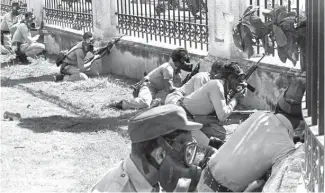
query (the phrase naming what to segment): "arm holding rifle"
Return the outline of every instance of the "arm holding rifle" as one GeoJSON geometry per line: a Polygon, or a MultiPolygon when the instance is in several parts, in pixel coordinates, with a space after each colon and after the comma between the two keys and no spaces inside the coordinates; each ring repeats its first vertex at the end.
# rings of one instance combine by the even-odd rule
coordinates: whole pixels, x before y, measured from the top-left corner
{"type": "Polygon", "coordinates": [[[106,46],[99,48],[94,51],[94,56],[85,61],[85,68],[89,67],[94,61],[99,59],[103,57],[105,54],[109,54],[110,52],[110,51],[115,44],[119,42],[124,35],[121,36],[109,42],[106,46]]]}

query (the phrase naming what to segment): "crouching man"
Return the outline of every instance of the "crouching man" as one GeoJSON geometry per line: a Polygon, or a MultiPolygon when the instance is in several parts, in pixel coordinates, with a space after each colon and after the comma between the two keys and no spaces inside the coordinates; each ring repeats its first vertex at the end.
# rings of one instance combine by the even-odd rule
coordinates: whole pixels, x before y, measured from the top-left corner
{"type": "Polygon", "coordinates": [[[123,109],[142,109],[150,107],[154,97],[159,92],[163,92],[166,94],[161,98],[165,98],[168,94],[172,92],[176,89],[175,84],[174,86],[176,77],[180,77],[180,69],[185,70],[189,66],[193,66],[190,63],[190,59],[188,55],[188,51],[183,48],[178,48],[173,50],[171,56],[171,60],[168,62],[161,65],[152,71],[147,75],[138,83],[139,91],[137,95],[132,99],[128,101],[127,100],[123,100],[114,105],[118,108],[123,109]]]}
{"type": "Polygon", "coordinates": [[[92,67],[97,67],[92,65],[85,66],[85,60],[88,52],[94,53],[93,41],[94,43],[93,34],[90,32],[85,32],[83,36],[83,40],[76,45],[68,51],[67,55],[64,58],[62,63],[60,67],[60,75],[55,76],[55,81],[73,81],[84,80],[88,79],[88,76],[94,76],[98,75],[98,71],[96,69],[92,69],[92,67]]]}
{"type": "Polygon", "coordinates": [[[96,184],[89,192],[159,192],[161,188],[168,192],[181,192],[194,191],[200,178],[201,172],[201,168],[194,165],[193,164],[197,149],[197,145],[191,134],[191,131],[197,131],[203,126],[198,123],[187,121],[185,110],[175,105],[165,105],[150,109],[135,116],[129,120],[128,131],[132,143],[131,154],[126,160],[121,162],[118,166],[108,171],[96,184]]]}
{"type": "Polygon", "coordinates": [[[39,35],[34,36],[36,37],[31,37],[30,29],[31,29],[33,22],[34,24],[35,17],[32,12],[27,12],[26,11],[24,20],[21,21],[16,30],[13,36],[12,43],[12,49],[16,54],[17,58],[23,63],[26,64],[30,63],[27,58],[28,57],[32,57],[41,54],[45,49],[45,45],[37,42],[39,35]]]}
{"type": "Polygon", "coordinates": [[[203,171],[198,187],[199,192],[232,192],[253,191],[249,185],[252,184],[263,186],[266,180],[258,180],[274,165],[292,154],[295,150],[295,146],[293,140],[293,132],[298,126],[302,120],[301,107],[301,102],[305,89],[305,80],[299,79],[289,86],[286,90],[278,99],[275,113],[257,112],[253,114],[239,126],[230,138],[212,157],[203,171]]]}

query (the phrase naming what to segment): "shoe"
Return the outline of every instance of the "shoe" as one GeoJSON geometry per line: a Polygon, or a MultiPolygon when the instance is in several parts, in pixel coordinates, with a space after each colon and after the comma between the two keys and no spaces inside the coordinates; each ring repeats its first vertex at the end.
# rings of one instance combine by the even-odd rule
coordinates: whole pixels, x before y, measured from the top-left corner
{"type": "Polygon", "coordinates": [[[59,75],[55,75],[54,77],[56,83],[57,82],[63,81],[64,75],[60,74],[59,75]]]}
{"type": "Polygon", "coordinates": [[[108,105],[108,107],[113,108],[122,109],[123,110],[122,104],[123,106],[123,100],[119,101],[121,102],[115,103],[108,105]]]}
{"type": "Polygon", "coordinates": [[[210,137],[209,144],[208,145],[217,149],[219,149],[224,143],[224,141],[223,141],[218,138],[214,137],[210,137]]]}
{"type": "Polygon", "coordinates": [[[122,105],[123,107],[123,101],[121,99],[121,101],[115,104],[115,107],[119,109],[123,109],[122,105]]]}

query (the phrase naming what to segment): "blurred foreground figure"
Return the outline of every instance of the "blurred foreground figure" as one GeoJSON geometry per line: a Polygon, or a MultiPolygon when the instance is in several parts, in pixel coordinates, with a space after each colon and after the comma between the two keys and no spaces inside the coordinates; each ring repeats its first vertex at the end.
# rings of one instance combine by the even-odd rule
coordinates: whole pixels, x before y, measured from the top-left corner
{"type": "Polygon", "coordinates": [[[188,121],[185,112],[182,108],[175,105],[165,105],[150,109],[137,115],[130,119],[128,127],[128,131],[132,142],[132,147],[130,156],[116,167],[108,171],[91,190],[91,192],[159,192],[160,188],[168,192],[190,192],[195,190],[201,174],[201,168],[193,164],[197,149],[197,144],[191,134],[192,131],[197,131],[203,126],[198,123],[188,121]]]}

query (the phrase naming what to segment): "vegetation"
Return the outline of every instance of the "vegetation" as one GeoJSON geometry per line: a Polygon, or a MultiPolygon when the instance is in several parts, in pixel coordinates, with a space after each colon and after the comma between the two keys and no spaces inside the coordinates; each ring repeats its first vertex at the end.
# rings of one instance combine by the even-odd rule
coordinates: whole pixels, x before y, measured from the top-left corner
{"type": "Polygon", "coordinates": [[[274,43],[275,41],[278,51],[278,56],[284,64],[289,59],[295,66],[299,58],[299,50],[305,53],[305,37],[306,23],[305,19],[299,18],[303,20],[298,23],[296,12],[288,12],[285,6],[278,6],[274,8],[269,12],[262,14],[268,19],[264,23],[255,13],[258,8],[254,8],[253,6],[249,6],[245,11],[243,15],[233,29],[233,37],[235,45],[241,50],[247,54],[249,59],[254,53],[253,45],[257,45],[257,43],[261,43],[267,55],[274,53],[274,43]]]}

